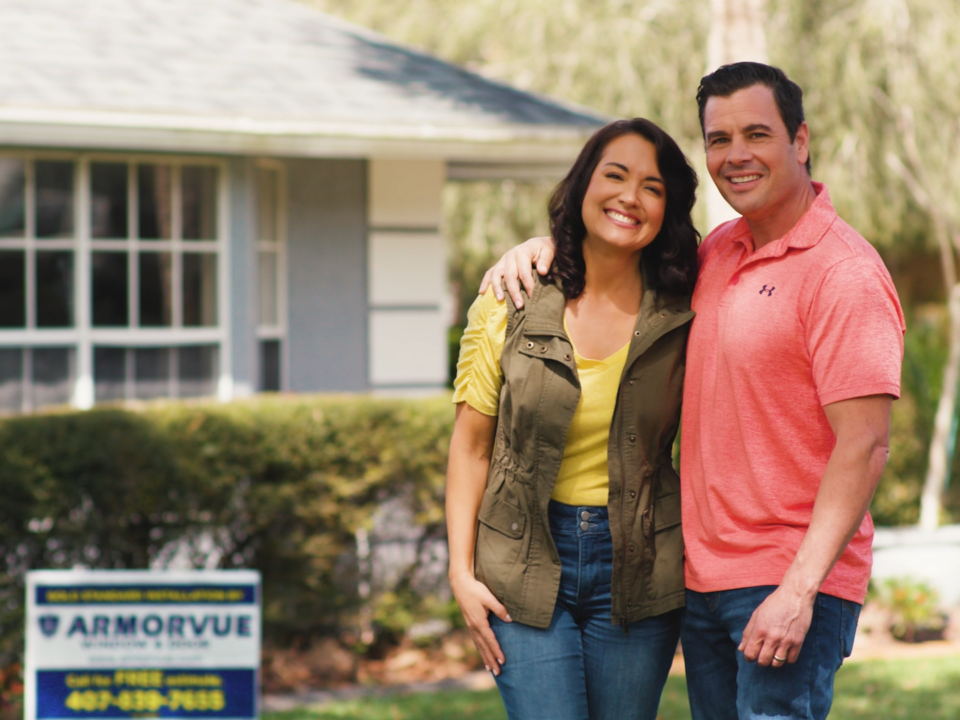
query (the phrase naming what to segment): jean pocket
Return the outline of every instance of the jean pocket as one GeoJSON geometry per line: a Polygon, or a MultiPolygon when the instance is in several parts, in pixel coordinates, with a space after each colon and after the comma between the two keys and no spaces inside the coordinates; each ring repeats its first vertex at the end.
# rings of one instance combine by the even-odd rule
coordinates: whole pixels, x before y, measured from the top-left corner
{"type": "Polygon", "coordinates": [[[847,659],[852,653],[861,606],[860,604],[848,600],[840,599],[841,609],[840,642],[842,657],[847,659]]]}

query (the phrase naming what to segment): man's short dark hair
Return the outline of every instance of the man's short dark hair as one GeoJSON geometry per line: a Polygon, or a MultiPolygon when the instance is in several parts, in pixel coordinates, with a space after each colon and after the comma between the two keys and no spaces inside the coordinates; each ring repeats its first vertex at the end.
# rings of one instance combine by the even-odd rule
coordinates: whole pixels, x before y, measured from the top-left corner
{"type": "MultiPolygon", "coordinates": [[[[761,84],[771,89],[781,118],[786,128],[791,142],[795,140],[799,127],[804,121],[804,114],[802,102],[802,90],[797,84],[790,80],[780,68],[756,62],[740,62],[722,66],[715,71],[702,78],[697,93],[701,131],[705,138],[704,117],[707,101],[711,96],[728,97],[739,90],[761,84]]],[[[809,151],[806,166],[809,174],[811,167],[809,151]]]]}

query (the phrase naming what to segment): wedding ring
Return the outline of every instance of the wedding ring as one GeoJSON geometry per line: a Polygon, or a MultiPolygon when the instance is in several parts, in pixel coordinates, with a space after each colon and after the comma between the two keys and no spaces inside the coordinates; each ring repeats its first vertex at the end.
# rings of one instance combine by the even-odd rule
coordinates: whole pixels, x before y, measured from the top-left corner
{"type": "Polygon", "coordinates": [[[773,661],[775,662],[784,663],[786,660],[786,658],[782,658],[775,655],[774,654],[773,661]]]}

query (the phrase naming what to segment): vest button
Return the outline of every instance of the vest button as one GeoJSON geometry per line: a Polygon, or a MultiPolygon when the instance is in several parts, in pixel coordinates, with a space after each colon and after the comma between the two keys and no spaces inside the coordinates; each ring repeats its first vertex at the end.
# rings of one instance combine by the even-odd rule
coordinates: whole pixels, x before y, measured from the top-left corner
{"type": "Polygon", "coordinates": [[[631,387],[632,386],[634,385],[635,381],[631,379],[631,380],[628,381],[628,383],[631,387]]]}
{"type": "Polygon", "coordinates": [[[633,605],[632,601],[628,601],[627,604],[628,607],[632,607],[633,605]]]}
{"type": "Polygon", "coordinates": [[[534,343],[532,342],[528,342],[527,341],[526,346],[528,349],[532,349],[534,347],[534,343]]]}
{"type": "Polygon", "coordinates": [[[519,524],[515,522],[511,525],[511,529],[516,532],[519,528],[519,524]]]}
{"type": "Polygon", "coordinates": [[[629,553],[630,552],[634,552],[635,550],[635,546],[632,544],[628,546],[629,553]]]}
{"type": "Polygon", "coordinates": [[[634,435],[630,435],[629,438],[629,440],[631,443],[636,441],[636,436],[634,435]]]}
{"type": "Polygon", "coordinates": [[[637,494],[638,493],[634,490],[629,491],[629,495],[631,499],[636,498],[637,494]]]}

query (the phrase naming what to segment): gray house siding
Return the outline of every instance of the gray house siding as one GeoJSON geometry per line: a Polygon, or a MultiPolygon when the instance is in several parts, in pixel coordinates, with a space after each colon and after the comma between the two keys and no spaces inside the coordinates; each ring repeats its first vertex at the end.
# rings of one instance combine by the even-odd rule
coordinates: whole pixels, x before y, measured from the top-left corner
{"type": "Polygon", "coordinates": [[[296,392],[339,391],[362,391],[368,388],[366,252],[367,240],[366,206],[367,164],[364,160],[320,160],[298,159],[287,163],[288,193],[287,231],[289,320],[288,341],[289,389],[296,392]]]}

